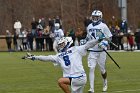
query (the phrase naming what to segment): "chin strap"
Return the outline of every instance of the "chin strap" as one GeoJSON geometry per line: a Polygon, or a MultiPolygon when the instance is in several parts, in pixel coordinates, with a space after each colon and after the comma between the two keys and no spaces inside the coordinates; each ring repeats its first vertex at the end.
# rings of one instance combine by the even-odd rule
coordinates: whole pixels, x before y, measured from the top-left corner
{"type": "Polygon", "coordinates": [[[93,27],[94,26],[98,25],[103,21],[99,20],[96,22],[92,22],[93,27]]]}

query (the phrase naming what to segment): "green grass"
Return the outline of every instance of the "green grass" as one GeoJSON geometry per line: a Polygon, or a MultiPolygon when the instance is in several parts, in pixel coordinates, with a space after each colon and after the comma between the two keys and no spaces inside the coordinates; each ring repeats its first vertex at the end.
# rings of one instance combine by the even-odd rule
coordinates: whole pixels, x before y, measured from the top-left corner
{"type": "MultiPolygon", "coordinates": [[[[11,53],[5,52],[0,52],[0,93],[63,93],[57,84],[57,79],[58,79],[62,76],[62,72],[60,67],[54,67],[52,63],[51,62],[47,63],[39,62],[41,61],[35,61],[25,60],[19,59],[26,53],[24,52],[15,52],[11,53]]],[[[115,53],[111,52],[111,55],[117,62],[121,67],[121,69],[118,69],[116,65],[108,58],[107,57],[107,61],[108,81],[108,93],[140,93],[140,52],[114,52],[115,53]],[[131,91],[125,91],[126,90],[133,90],[131,91]],[[124,92],[119,92],[120,91],[124,91],[124,92]],[[114,92],[117,91],[119,91],[118,92],[114,92]],[[133,91],[136,90],[138,91],[133,91]]],[[[97,66],[95,73],[96,77],[95,78],[95,93],[101,93],[102,87],[102,79],[99,70],[97,66]]],[[[54,54],[53,52],[33,52],[33,54],[39,55],[43,55],[54,54]]],[[[86,60],[87,60],[85,56],[83,60],[84,67],[88,77],[88,69],[86,60]]],[[[89,88],[89,81],[88,81],[85,87],[84,93],[86,93],[89,88]]]]}

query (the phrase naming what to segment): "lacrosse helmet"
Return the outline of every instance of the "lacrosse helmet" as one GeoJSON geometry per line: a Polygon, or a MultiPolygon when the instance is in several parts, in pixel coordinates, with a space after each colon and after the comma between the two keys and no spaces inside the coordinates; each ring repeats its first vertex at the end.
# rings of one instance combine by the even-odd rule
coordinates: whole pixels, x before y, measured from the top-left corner
{"type": "Polygon", "coordinates": [[[103,16],[102,12],[98,10],[94,10],[92,13],[92,18],[94,23],[95,21],[95,23],[101,21],[101,20],[103,16]]]}
{"type": "Polygon", "coordinates": [[[60,24],[59,23],[55,23],[54,25],[56,30],[58,30],[60,28],[60,24]]]}
{"type": "Polygon", "coordinates": [[[58,42],[58,51],[61,52],[65,52],[69,47],[70,49],[71,44],[72,46],[73,41],[71,37],[62,37],[58,42]]]}

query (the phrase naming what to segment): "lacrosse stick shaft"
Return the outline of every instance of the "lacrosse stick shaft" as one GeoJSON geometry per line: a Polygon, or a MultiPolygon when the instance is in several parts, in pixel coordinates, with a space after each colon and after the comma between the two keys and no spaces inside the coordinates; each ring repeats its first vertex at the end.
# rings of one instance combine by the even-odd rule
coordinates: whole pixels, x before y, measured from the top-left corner
{"type": "Polygon", "coordinates": [[[110,43],[117,48],[119,47],[114,43],[113,42],[106,38],[105,40],[106,40],[110,43]]]}
{"type": "Polygon", "coordinates": [[[110,58],[116,65],[120,70],[120,66],[118,64],[112,57],[105,49],[103,49],[110,58]]]}

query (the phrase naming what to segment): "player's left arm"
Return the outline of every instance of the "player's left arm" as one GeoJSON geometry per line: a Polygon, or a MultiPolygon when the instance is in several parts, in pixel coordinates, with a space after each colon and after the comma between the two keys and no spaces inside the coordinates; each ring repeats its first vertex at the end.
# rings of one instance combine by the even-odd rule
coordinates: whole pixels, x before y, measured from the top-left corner
{"type": "Polygon", "coordinates": [[[60,32],[61,30],[60,34],[61,32],[61,37],[65,36],[64,35],[64,32],[61,28],[60,32]]]}
{"type": "Polygon", "coordinates": [[[106,41],[107,39],[111,41],[112,37],[112,34],[110,30],[107,25],[104,25],[103,32],[105,36],[106,41]]]}
{"type": "Polygon", "coordinates": [[[112,39],[112,35],[111,32],[107,26],[108,25],[104,25],[103,32],[103,33],[105,37],[98,45],[99,47],[104,49],[107,50],[107,48],[109,44],[109,43],[112,39]]]}

